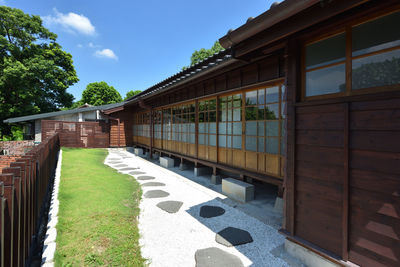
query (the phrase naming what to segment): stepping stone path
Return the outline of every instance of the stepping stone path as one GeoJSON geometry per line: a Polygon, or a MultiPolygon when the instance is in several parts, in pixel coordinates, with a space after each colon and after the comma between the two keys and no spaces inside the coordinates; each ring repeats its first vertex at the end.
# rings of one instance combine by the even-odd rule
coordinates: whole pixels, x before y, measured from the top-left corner
{"type": "Polygon", "coordinates": [[[145,187],[160,186],[165,186],[165,185],[164,183],[156,182],[146,182],[148,183],[144,183],[140,186],[145,187]]]}
{"type": "Polygon", "coordinates": [[[113,166],[118,168],[122,167],[128,167],[128,165],[124,164],[121,164],[113,166]]]}
{"type": "Polygon", "coordinates": [[[211,248],[202,249],[196,251],[195,255],[196,267],[217,267],[215,266],[222,267],[242,267],[244,266],[240,259],[236,256],[220,249],[215,247],[211,247],[211,248]]]}
{"type": "Polygon", "coordinates": [[[227,227],[221,231],[216,234],[216,242],[226,246],[228,247],[240,245],[253,242],[253,240],[249,232],[248,232],[244,230],[232,227],[227,227]]]}
{"type": "Polygon", "coordinates": [[[178,212],[181,207],[183,204],[183,202],[177,201],[165,201],[157,204],[157,208],[158,207],[163,210],[169,213],[174,213],[178,212]]]}
{"type": "Polygon", "coordinates": [[[217,206],[212,206],[204,205],[206,206],[202,206],[200,210],[200,216],[204,218],[210,218],[220,216],[224,214],[225,213],[225,209],[222,208],[217,206]]]}
{"type": "Polygon", "coordinates": [[[136,179],[139,180],[152,180],[156,178],[152,176],[151,176],[140,176],[136,179]]]}
{"type": "Polygon", "coordinates": [[[130,171],[140,169],[138,168],[131,167],[127,167],[125,168],[119,169],[119,171],[130,171]]]}
{"type": "Polygon", "coordinates": [[[144,195],[145,198],[161,198],[169,196],[169,193],[162,190],[153,190],[146,192],[144,195]]]}
{"type": "Polygon", "coordinates": [[[137,171],[133,171],[128,174],[134,175],[138,175],[145,174],[145,172],[137,171]]]}

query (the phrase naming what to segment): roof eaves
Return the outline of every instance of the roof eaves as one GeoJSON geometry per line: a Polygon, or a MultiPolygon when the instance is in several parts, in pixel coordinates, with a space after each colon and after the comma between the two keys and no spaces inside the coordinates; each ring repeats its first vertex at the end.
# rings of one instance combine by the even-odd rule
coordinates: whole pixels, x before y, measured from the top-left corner
{"type": "Polygon", "coordinates": [[[180,84],[188,79],[192,79],[196,76],[200,75],[209,69],[217,66],[223,63],[232,59],[231,53],[231,49],[227,49],[214,54],[190,67],[175,74],[145,90],[138,94],[127,100],[127,102],[131,103],[136,101],[143,97],[153,94],[153,93],[168,90],[173,86],[180,84]]]}

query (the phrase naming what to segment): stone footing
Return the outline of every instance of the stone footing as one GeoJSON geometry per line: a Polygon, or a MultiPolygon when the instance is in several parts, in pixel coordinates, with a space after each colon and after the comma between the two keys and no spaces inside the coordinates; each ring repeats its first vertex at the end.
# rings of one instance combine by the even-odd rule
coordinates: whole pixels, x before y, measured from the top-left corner
{"type": "Polygon", "coordinates": [[[282,214],[283,214],[284,202],[283,198],[277,197],[275,201],[274,208],[274,210],[282,214]]]}
{"type": "Polygon", "coordinates": [[[153,153],[152,155],[152,159],[156,159],[155,160],[159,159],[159,157],[160,157],[158,153],[153,153]]]}
{"type": "Polygon", "coordinates": [[[143,149],[141,148],[134,148],[134,154],[137,156],[143,156],[143,149]]]}
{"type": "Polygon", "coordinates": [[[254,185],[241,181],[237,180],[233,178],[227,178],[222,180],[222,192],[230,198],[231,198],[240,202],[244,203],[250,201],[254,199],[254,185]]]}
{"type": "Polygon", "coordinates": [[[167,168],[171,168],[174,167],[174,159],[167,157],[161,157],[159,158],[160,162],[160,166],[167,168]]]}
{"type": "Polygon", "coordinates": [[[185,163],[180,163],[179,168],[181,171],[190,169],[190,165],[189,165],[185,163]]]}
{"type": "Polygon", "coordinates": [[[134,147],[126,147],[126,151],[132,153],[134,153],[134,147]]]}
{"type": "Polygon", "coordinates": [[[194,175],[197,176],[201,176],[210,175],[212,173],[212,169],[207,167],[195,167],[194,170],[194,175]]]}
{"type": "Polygon", "coordinates": [[[222,180],[222,177],[219,175],[212,175],[211,178],[211,183],[215,185],[221,184],[222,180]]]}

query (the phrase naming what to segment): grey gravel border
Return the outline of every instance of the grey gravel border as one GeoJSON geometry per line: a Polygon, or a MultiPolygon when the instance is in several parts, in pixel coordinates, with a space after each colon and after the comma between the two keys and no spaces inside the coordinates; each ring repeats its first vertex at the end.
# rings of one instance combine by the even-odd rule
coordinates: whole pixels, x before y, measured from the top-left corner
{"type": "Polygon", "coordinates": [[[59,203],[58,197],[60,181],[61,171],[62,155],[62,151],[60,148],[57,165],[55,173],[55,178],[53,188],[52,195],[48,217],[48,221],[46,234],[44,242],[43,250],[42,255],[42,266],[47,267],[54,266],[54,256],[56,248],[56,241],[57,233],[56,226],[58,221],[58,217],[59,203]]]}

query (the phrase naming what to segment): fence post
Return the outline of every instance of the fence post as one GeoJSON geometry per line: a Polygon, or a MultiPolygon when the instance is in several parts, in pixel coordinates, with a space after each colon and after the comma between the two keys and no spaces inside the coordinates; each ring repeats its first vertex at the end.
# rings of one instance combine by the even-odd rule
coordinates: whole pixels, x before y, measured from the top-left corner
{"type": "Polygon", "coordinates": [[[4,263],[4,252],[5,254],[4,247],[4,234],[5,236],[4,229],[4,210],[5,206],[4,189],[4,183],[2,182],[0,182],[0,266],[5,266],[4,263]]]}
{"type": "Polygon", "coordinates": [[[13,254],[13,235],[14,213],[14,191],[13,174],[0,174],[0,180],[4,185],[4,195],[3,193],[4,199],[4,234],[3,238],[4,238],[4,266],[8,266],[13,267],[13,260],[12,262],[13,254]]]}
{"type": "Polygon", "coordinates": [[[21,167],[9,167],[2,170],[4,174],[12,174],[13,176],[14,193],[13,204],[14,211],[13,228],[13,258],[12,260],[15,266],[20,266],[21,258],[21,210],[22,204],[21,193],[22,189],[21,176],[21,167]]]}

